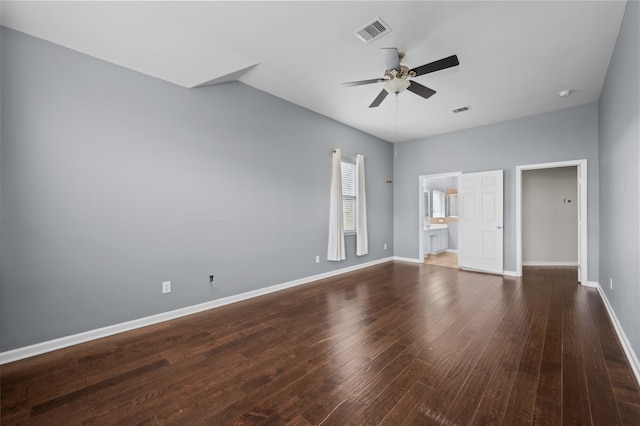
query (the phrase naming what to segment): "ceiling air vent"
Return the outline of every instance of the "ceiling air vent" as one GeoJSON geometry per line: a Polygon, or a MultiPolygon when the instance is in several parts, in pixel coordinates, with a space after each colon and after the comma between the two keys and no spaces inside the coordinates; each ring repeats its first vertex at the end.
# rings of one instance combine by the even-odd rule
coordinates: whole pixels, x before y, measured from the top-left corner
{"type": "Polygon", "coordinates": [[[466,111],[471,110],[471,107],[469,106],[466,106],[452,110],[453,113],[460,113],[466,111]]]}
{"type": "Polygon", "coordinates": [[[367,44],[376,39],[392,31],[379,17],[374,20],[368,23],[364,26],[354,32],[354,35],[363,42],[367,44]]]}

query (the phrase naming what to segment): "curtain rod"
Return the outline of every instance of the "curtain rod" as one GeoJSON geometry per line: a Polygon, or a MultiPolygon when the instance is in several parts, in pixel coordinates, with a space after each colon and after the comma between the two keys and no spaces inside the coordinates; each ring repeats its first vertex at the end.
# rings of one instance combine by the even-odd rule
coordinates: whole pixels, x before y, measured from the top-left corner
{"type": "MultiPolygon", "coordinates": [[[[353,157],[355,160],[356,155],[360,155],[362,154],[352,154],[344,152],[341,153],[341,154],[348,157],[353,157]]],[[[336,149],[333,149],[329,152],[331,153],[335,153],[336,151],[336,149]]],[[[362,155],[365,160],[366,160],[366,157],[363,155],[362,155]]]]}

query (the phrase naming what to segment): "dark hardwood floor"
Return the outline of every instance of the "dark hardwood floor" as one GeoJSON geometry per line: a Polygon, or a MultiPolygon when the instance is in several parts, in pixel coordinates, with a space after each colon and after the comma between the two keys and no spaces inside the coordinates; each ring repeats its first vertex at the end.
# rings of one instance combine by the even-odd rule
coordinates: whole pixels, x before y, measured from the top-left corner
{"type": "Polygon", "coordinates": [[[549,424],[640,425],[640,393],[597,290],[577,285],[575,270],[568,268],[527,268],[522,279],[487,275],[438,266],[390,262],[321,281],[2,366],[1,371],[1,425],[25,424],[60,425],[85,424],[108,425],[202,424],[383,425],[549,424]]]}

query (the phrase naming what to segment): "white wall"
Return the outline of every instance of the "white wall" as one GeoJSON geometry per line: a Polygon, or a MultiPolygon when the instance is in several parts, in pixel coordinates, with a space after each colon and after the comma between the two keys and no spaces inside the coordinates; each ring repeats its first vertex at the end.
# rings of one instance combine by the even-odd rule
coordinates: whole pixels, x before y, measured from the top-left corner
{"type": "Polygon", "coordinates": [[[522,174],[522,247],[523,265],[576,265],[578,261],[578,251],[577,218],[578,214],[577,183],[577,167],[564,167],[560,168],[533,170],[525,170],[522,174]]]}

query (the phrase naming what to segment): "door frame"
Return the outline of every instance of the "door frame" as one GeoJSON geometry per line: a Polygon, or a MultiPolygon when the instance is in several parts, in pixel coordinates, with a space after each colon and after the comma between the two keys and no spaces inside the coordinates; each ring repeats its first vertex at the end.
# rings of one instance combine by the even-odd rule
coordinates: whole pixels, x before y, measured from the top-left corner
{"type": "Polygon", "coordinates": [[[533,170],[557,168],[577,166],[577,172],[578,194],[579,201],[578,212],[578,223],[579,229],[578,242],[579,257],[578,261],[579,275],[578,280],[583,285],[588,285],[588,248],[587,239],[588,235],[587,206],[587,159],[575,160],[556,162],[525,165],[516,166],[516,274],[518,277],[522,276],[522,172],[528,170],[533,170]]]}
{"type": "Polygon", "coordinates": [[[420,263],[424,263],[424,192],[423,188],[422,183],[424,179],[440,178],[453,177],[458,177],[462,175],[462,171],[458,171],[456,172],[452,172],[436,174],[424,175],[419,176],[418,181],[418,201],[419,199],[418,218],[419,252],[419,258],[420,263]]]}

